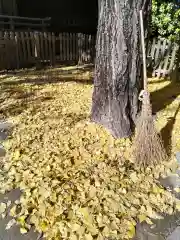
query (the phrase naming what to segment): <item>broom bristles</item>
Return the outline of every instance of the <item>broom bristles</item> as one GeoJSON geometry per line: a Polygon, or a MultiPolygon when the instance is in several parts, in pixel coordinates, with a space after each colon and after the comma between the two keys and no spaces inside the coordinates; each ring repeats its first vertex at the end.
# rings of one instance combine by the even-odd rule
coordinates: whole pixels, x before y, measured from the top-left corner
{"type": "Polygon", "coordinates": [[[133,152],[136,164],[139,166],[145,167],[153,165],[156,165],[163,161],[166,161],[168,157],[167,156],[166,151],[163,145],[163,142],[157,131],[155,127],[154,120],[151,114],[147,114],[147,112],[142,111],[141,115],[137,122],[136,129],[135,139],[134,144],[134,150],[133,152]]]}

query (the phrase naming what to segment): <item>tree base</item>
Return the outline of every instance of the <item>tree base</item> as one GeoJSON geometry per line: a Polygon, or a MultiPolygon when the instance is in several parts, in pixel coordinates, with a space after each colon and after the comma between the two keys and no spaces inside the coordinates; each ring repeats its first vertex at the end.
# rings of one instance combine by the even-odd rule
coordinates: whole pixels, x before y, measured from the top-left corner
{"type": "Polygon", "coordinates": [[[128,109],[128,96],[118,96],[119,99],[114,98],[110,98],[110,95],[114,96],[110,93],[110,92],[102,94],[98,94],[99,88],[95,87],[93,96],[93,102],[91,116],[91,120],[94,122],[99,124],[103,126],[110,131],[114,138],[125,138],[129,137],[132,133],[131,126],[128,109]]]}

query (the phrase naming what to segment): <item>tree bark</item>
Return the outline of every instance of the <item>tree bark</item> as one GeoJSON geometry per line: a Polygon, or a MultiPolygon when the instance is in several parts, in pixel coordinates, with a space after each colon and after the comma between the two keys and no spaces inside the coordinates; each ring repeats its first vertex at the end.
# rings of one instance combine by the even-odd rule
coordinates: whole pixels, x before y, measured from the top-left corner
{"type": "Polygon", "coordinates": [[[97,37],[96,44],[96,56],[94,82],[94,88],[92,100],[92,106],[91,117],[92,121],[100,124],[109,129],[113,136],[117,138],[127,137],[131,135],[133,126],[138,112],[138,99],[139,91],[142,86],[141,71],[140,46],[140,39],[139,10],[143,8],[145,14],[144,16],[146,23],[151,9],[151,0],[102,0],[101,3],[99,16],[97,37]]]}

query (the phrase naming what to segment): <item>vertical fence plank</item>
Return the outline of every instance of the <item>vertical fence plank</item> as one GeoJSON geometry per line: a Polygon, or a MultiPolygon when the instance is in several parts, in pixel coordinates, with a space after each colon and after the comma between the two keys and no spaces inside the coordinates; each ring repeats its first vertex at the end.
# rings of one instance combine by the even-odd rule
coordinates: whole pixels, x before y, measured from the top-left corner
{"type": "Polygon", "coordinates": [[[63,44],[62,33],[59,33],[59,50],[60,56],[59,60],[62,61],[63,61],[63,54],[62,50],[63,48],[63,44]]]}
{"type": "Polygon", "coordinates": [[[85,61],[87,64],[88,60],[88,49],[89,51],[88,44],[88,37],[90,36],[86,34],[85,37],[85,61]]]}
{"type": "Polygon", "coordinates": [[[18,41],[18,46],[19,58],[19,62],[21,68],[23,64],[23,50],[22,45],[21,36],[19,32],[16,33],[16,34],[18,41]]]}
{"type": "Polygon", "coordinates": [[[55,35],[56,34],[52,33],[52,56],[53,62],[52,60],[52,65],[55,65],[56,61],[56,48],[55,50],[56,45],[56,41],[55,38],[56,40],[55,35]]]}
{"type": "Polygon", "coordinates": [[[79,58],[79,33],[76,33],[76,60],[78,64],[79,58]]]}
{"type": "Polygon", "coordinates": [[[44,38],[45,46],[44,50],[45,54],[45,59],[47,62],[49,58],[48,49],[48,43],[47,34],[48,33],[44,32],[44,38]]]}
{"type": "Polygon", "coordinates": [[[19,37],[17,36],[19,36],[17,32],[15,32],[15,36],[16,50],[16,66],[18,70],[20,67],[19,51],[19,37]]]}
{"type": "Polygon", "coordinates": [[[35,54],[36,60],[39,61],[40,59],[40,50],[39,37],[39,33],[37,32],[34,33],[35,45],[36,53],[35,54]]]}
{"type": "Polygon", "coordinates": [[[27,62],[26,47],[25,43],[25,39],[24,32],[20,32],[20,36],[22,45],[22,53],[23,65],[27,62]]]}
{"type": "Polygon", "coordinates": [[[67,61],[66,48],[66,37],[65,33],[62,33],[62,37],[63,41],[62,40],[63,46],[63,50],[62,48],[63,52],[63,60],[66,61],[67,61]]]}
{"type": "Polygon", "coordinates": [[[52,67],[52,44],[51,33],[49,33],[51,32],[47,33],[48,39],[48,44],[49,56],[50,64],[52,67]]]}
{"type": "Polygon", "coordinates": [[[39,37],[40,41],[39,39],[40,43],[40,48],[41,56],[41,60],[44,61],[45,60],[44,47],[44,39],[43,34],[44,33],[40,32],[39,37]]]}
{"type": "Polygon", "coordinates": [[[9,69],[10,68],[9,63],[9,46],[7,45],[9,45],[8,41],[9,43],[9,38],[8,33],[6,30],[4,33],[5,48],[5,57],[4,61],[5,63],[6,69],[9,69]]]}
{"type": "Polygon", "coordinates": [[[73,60],[76,61],[76,44],[77,38],[76,37],[76,33],[73,33],[73,41],[72,39],[73,43],[73,60]]]}
{"type": "Polygon", "coordinates": [[[82,34],[80,33],[78,33],[78,65],[81,65],[82,63],[82,34]]]}
{"type": "Polygon", "coordinates": [[[154,55],[156,46],[156,38],[153,38],[152,44],[151,47],[150,55],[152,58],[153,59],[154,59],[154,55]]]}
{"type": "Polygon", "coordinates": [[[163,72],[162,77],[165,77],[167,73],[167,70],[169,62],[170,55],[171,49],[171,42],[169,41],[167,41],[167,49],[166,56],[164,62],[163,72]]]}
{"type": "Polygon", "coordinates": [[[84,52],[85,44],[85,34],[82,34],[82,36],[81,40],[82,38],[81,42],[82,40],[81,45],[81,52],[82,60],[82,64],[84,64],[85,60],[85,50],[84,52]]]}
{"type": "Polygon", "coordinates": [[[12,69],[16,68],[16,47],[15,36],[13,31],[11,31],[10,34],[10,42],[11,46],[10,51],[11,52],[10,65],[11,69],[14,68],[12,69]]]}
{"type": "Polygon", "coordinates": [[[91,59],[91,49],[92,45],[91,47],[92,39],[92,35],[89,35],[88,38],[88,62],[89,62],[93,61],[91,59]]]}
{"type": "Polygon", "coordinates": [[[161,59],[159,65],[159,67],[157,73],[157,75],[158,79],[161,75],[163,68],[162,69],[164,61],[164,56],[166,45],[166,39],[164,39],[161,45],[161,59]]]}
{"type": "MultiPolygon", "coordinates": [[[[159,55],[161,44],[161,39],[158,39],[156,45],[155,44],[154,58],[154,63],[156,67],[157,63],[159,55]]],[[[153,77],[155,77],[157,70],[158,69],[154,69],[154,70],[152,74],[153,77]]]]}
{"type": "Polygon", "coordinates": [[[73,59],[73,36],[71,32],[69,35],[69,49],[70,57],[70,61],[74,60],[73,59]]]}
{"type": "Polygon", "coordinates": [[[31,58],[30,44],[30,41],[29,32],[25,32],[25,37],[27,45],[27,56],[28,62],[32,61],[31,58]]]}
{"type": "Polygon", "coordinates": [[[35,53],[36,49],[35,48],[35,41],[33,32],[30,32],[30,41],[31,55],[33,59],[33,62],[35,62],[35,57],[36,59],[35,53]]]}
{"type": "Polygon", "coordinates": [[[175,62],[176,53],[178,49],[178,46],[175,44],[173,44],[173,48],[171,57],[170,64],[168,70],[167,69],[168,74],[170,74],[174,66],[175,62]]]}
{"type": "Polygon", "coordinates": [[[69,61],[70,60],[69,55],[69,33],[65,33],[66,45],[66,53],[67,57],[66,60],[69,61]]]}
{"type": "Polygon", "coordinates": [[[94,62],[95,61],[96,53],[96,37],[94,34],[92,37],[92,44],[91,42],[92,46],[91,44],[92,50],[92,61],[94,62]]]}
{"type": "Polygon", "coordinates": [[[159,54],[161,47],[161,39],[158,39],[158,41],[156,47],[155,59],[155,63],[156,65],[159,55],[159,54]]]}

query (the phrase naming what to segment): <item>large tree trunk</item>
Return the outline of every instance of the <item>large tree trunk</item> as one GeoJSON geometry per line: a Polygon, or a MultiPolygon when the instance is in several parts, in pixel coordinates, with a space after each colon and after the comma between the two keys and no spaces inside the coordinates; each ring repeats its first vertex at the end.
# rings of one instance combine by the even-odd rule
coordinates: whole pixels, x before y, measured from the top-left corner
{"type": "Polygon", "coordinates": [[[99,123],[109,129],[113,136],[118,138],[131,136],[132,131],[132,127],[138,112],[138,99],[139,91],[142,86],[141,74],[140,41],[139,10],[144,7],[145,18],[147,22],[151,7],[151,0],[98,0],[101,4],[99,7],[100,12],[99,17],[97,37],[96,48],[96,59],[95,68],[94,87],[91,118],[94,122],[99,123]]]}

